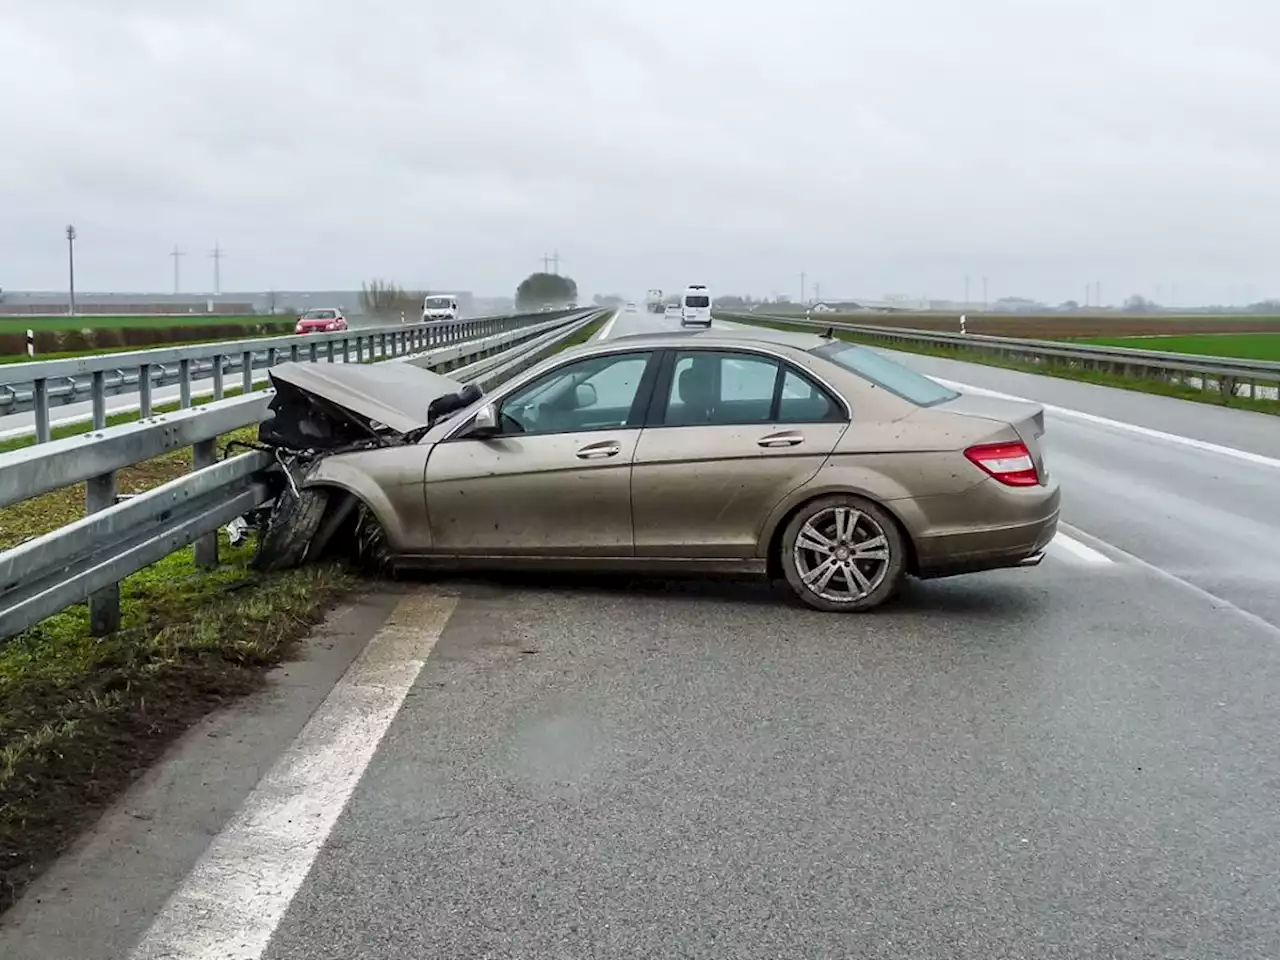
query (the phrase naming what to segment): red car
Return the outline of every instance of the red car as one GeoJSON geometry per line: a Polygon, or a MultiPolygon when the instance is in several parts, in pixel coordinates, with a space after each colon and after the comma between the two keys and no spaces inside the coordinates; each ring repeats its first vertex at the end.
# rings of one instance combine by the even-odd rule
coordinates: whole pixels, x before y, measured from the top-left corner
{"type": "Polygon", "coordinates": [[[299,316],[294,332],[299,335],[316,332],[334,332],[347,330],[349,325],[339,309],[332,308],[314,308],[306,311],[299,316]]]}

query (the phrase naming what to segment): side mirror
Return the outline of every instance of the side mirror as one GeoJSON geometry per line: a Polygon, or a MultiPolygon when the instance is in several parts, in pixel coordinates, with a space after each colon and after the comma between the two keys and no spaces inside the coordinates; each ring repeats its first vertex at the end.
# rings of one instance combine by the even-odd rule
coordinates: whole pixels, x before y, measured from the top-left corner
{"type": "Polygon", "coordinates": [[[592,406],[597,402],[598,395],[596,390],[592,384],[586,383],[578,384],[575,391],[575,400],[576,408],[580,409],[592,406]]]}
{"type": "Polygon", "coordinates": [[[485,405],[478,410],[467,433],[470,438],[483,439],[495,436],[500,433],[497,412],[495,406],[491,403],[485,405]]]}

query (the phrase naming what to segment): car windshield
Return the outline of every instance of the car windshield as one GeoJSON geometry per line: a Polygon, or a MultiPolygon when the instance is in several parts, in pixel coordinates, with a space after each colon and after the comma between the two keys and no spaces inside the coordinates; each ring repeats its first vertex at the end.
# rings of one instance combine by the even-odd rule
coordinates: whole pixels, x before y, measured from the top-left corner
{"type": "Polygon", "coordinates": [[[451,305],[451,299],[446,297],[428,297],[425,303],[426,308],[435,309],[448,309],[451,305]]]}
{"type": "Polygon", "coordinates": [[[957,398],[960,394],[880,354],[862,347],[836,341],[813,350],[814,354],[823,357],[910,402],[924,408],[957,398]]]}
{"type": "Polygon", "coordinates": [[[303,315],[301,319],[314,320],[327,320],[336,318],[336,311],[331,309],[314,309],[306,311],[303,315]]]}

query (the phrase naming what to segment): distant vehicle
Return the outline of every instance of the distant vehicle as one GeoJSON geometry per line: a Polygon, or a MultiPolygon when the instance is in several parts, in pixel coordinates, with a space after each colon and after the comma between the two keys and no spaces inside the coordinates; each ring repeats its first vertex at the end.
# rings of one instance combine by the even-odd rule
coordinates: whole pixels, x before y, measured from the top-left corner
{"type": "Polygon", "coordinates": [[[574,310],[572,309],[577,309],[578,305],[576,301],[570,301],[567,305],[567,309],[574,310]]]}
{"type": "Polygon", "coordinates": [[[702,326],[708,328],[712,326],[711,309],[711,299],[709,291],[705,285],[697,284],[691,284],[685,290],[681,303],[682,312],[681,321],[683,326],[702,326]]]}
{"type": "Polygon", "coordinates": [[[667,304],[664,311],[666,319],[674,319],[679,320],[682,316],[682,309],[681,305],[677,303],[667,304]]]}
{"type": "Polygon", "coordinates": [[[348,323],[340,310],[335,308],[312,308],[299,315],[295,328],[295,334],[300,335],[318,332],[336,332],[348,329],[348,323]]]}
{"type": "Polygon", "coordinates": [[[552,304],[543,304],[540,309],[541,312],[551,312],[554,308],[552,304]]]}
{"type": "Polygon", "coordinates": [[[663,293],[661,289],[654,288],[647,291],[646,302],[646,310],[651,313],[660,314],[664,312],[664,308],[663,293]]]}
{"type": "Polygon", "coordinates": [[[638,312],[638,308],[636,303],[632,301],[626,302],[625,312],[629,313],[633,313],[638,312]]]}
{"type": "Polygon", "coordinates": [[[425,296],[423,304],[422,315],[423,322],[448,320],[456,320],[458,316],[458,307],[457,296],[450,294],[434,294],[425,296]]]}

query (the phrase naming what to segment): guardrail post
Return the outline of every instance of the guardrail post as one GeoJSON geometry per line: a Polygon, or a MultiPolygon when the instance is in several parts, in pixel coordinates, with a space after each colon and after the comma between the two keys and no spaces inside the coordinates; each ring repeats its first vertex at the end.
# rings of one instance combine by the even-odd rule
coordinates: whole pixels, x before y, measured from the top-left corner
{"type": "Polygon", "coordinates": [[[344,337],[342,341],[342,362],[345,363],[349,362],[350,350],[350,339],[344,337]]]}
{"type": "Polygon", "coordinates": [[[290,348],[290,357],[291,361],[296,362],[298,361],[299,345],[297,344],[292,344],[290,348]]]}
{"type": "Polygon", "coordinates": [[[184,409],[191,407],[192,400],[191,393],[190,364],[190,360],[186,359],[181,359],[179,365],[180,407],[184,409]]]}
{"type": "Polygon", "coordinates": [[[253,354],[249,350],[242,353],[242,390],[245,394],[252,392],[253,382],[253,354]]]}
{"type": "Polygon", "coordinates": [[[94,430],[101,430],[105,428],[106,422],[105,371],[93,371],[91,387],[92,421],[94,430]]]}
{"type": "Polygon", "coordinates": [[[147,419],[152,416],[153,408],[151,374],[151,364],[140,364],[138,370],[139,406],[140,419],[147,419]]]}
{"type": "MultiPolygon", "coordinates": [[[[120,596],[118,583],[91,594],[88,600],[90,631],[92,636],[104,636],[120,628],[121,621],[120,596]]],[[[116,501],[116,474],[113,472],[91,478],[86,483],[86,513],[90,514],[98,512],[114,505],[116,501]]]]}
{"type": "Polygon", "coordinates": [[[327,343],[327,363],[335,363],[335,356],[334,341],[330,339],[327,343]]]}
{"type": "Polygon", "coordinates": [[[43,378],[33,380],[33,402],[37,443],[45,443],[51,440],[51,429],[48,400],[48,387],[47,380],[43,378]]]}
{"type": "MultiPolygon", "coordinates": [[[[218,536],[215,531],[196,540],[194,550],[196,566],[203,569],[209,569],[217,566],[219,561],[218,550],[218,536]]],[[[216,438],[195,443],[193,447],[193,472],[217,464],[216,438]]]]}
{"type": "Polygon", "coordinates": [[[223,355],[215,355],[212,359],[213,401],[221,401],[224,397],[223,355]]]}

